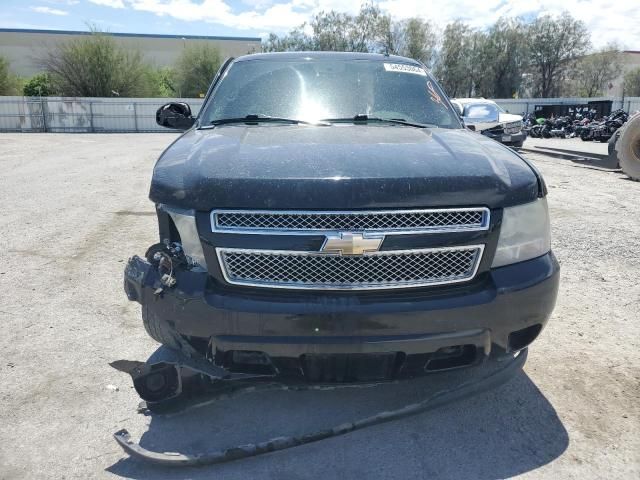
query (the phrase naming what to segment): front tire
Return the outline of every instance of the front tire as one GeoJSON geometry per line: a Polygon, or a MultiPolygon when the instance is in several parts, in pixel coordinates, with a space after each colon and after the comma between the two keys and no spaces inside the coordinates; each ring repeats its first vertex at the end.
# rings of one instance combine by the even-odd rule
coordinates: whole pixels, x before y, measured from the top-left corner
{"type": "Polygon", "coordinates": [[[172,332],[166,322],[162,322],[158,315],[154,312],[146,305],[142,305],[142,313],[143,325],[149,336],[158,342],[168,347],[176,350],[180,350],[181,346],[177,340],[174,332],[172,332]]]}
{"type": "Polygon", "coordinates": [[[640,113],[629,119],[621,129],[619,138],[615,144],[615,148],[620,166],[623,172],[633,180],[640,181],[640,113]]]}

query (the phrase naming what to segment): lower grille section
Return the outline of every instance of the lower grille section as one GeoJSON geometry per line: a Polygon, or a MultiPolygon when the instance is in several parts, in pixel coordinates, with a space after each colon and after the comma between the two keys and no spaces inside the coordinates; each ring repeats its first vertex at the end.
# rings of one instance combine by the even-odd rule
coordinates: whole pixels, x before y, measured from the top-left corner
{"type": "Polygon", "coordinates": [[[320,354],[302,355],[301,360],[303,372],[307,380],[314,382],[350,382],[384,380],[389,380],[393,377],[399,363],[398,359],[399,353],[382,353],[378,354],[340,354],[324,355],[320,354]]]}
{"type": "Polygon", "coordinates": [[[483,253],[483,245],[458,247],[376,252],[359,255],[336,255],[312,252],[255,250],[218,248],[217,252],[225,279],[232,284],[276,288],[333,289],[380,289],[412,287],[453,283],[468,281],[474,277],[483,253]]]}

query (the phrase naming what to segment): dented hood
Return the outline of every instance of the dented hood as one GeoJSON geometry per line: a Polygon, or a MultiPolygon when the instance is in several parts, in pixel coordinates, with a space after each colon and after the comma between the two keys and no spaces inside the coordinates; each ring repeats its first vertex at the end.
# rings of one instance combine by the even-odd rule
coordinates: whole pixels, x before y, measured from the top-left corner
{"type": "Polygon", "coordinates": [[[538,194],[537,177],[529,166],[513,151],[476,133],[460,129],[424,129],[384,124],[315,126],[270,124],[266,125],[230,125],[186,132],[165,151],[154,168],[150,196],[152,201],[184,208],[205,211],[215,208],[332,209],[422,207],[485,205],[491,208],[508,206],[532,201],[538,194]]]}

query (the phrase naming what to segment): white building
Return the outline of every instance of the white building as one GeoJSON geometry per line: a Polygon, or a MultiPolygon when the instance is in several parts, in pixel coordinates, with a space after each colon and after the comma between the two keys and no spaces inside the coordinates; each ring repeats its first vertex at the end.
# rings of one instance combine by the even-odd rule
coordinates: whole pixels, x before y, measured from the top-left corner
{"type": "MultiPolygon", "coordinates": [[[[104,33],[113,37],[126,48],[139,50],[147,60],[159,67],[173,65],[184,49],[188,45],[199,43],[207,43],[218,47],[223,57],[238,56],[261,51],[261,39],[256,37],[193,36],[187,35],[162,35],[148,34],[104,33]]],[[[5,57],[10,63],[10,68],[12,72],[20,76],[27,77],[34,75],[42,70],[39,64],[39,59],[43,58],[50,49],[61,43],[90,34],[89,32],[48,30],[8,29],[0,29],[0,55],[5,57]]]]}
{"type": "Polygon", "coordinates": [[[640,51],[632,51],[628,50],[621,53],[621,63],[622,67],[619,75],[614,80],[610,82],[609,88],[605,88],[604,95],[617,97],[628,96],[623,90],[624,75],[628,72],[635,69],[640,68],[640,51]]]}

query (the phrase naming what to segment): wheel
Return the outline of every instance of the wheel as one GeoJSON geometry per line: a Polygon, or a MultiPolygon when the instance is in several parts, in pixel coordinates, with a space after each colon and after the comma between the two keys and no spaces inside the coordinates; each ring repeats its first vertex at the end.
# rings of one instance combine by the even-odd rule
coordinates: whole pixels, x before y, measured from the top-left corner
{"type": "Polygon", "coordinates": [[[151,337],[158,342],[170,348],[181,350],[181,346],[179,342],[176,338],[176,334],[170,330],[166,322],[162,322],[158,316],[146,305],[142,305],[142,316],[144,328],[151,337]]]}
{"type": "Polygon", "coordinates": [[[633,180],[640,181],[640,114],[637,114],[628,120],[620,130],[620,134],[618,140],[615,145],[618,159],[623,172],[633,180]]]}

